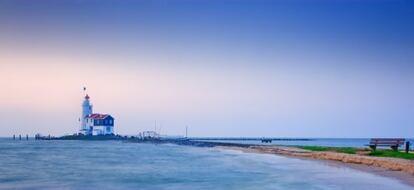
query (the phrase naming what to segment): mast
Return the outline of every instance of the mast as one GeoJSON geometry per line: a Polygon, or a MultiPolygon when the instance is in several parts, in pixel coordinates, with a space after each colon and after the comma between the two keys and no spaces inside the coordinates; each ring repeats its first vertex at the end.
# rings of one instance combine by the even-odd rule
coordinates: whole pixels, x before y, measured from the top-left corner
{"type": "Polygon", "coordinates": [[[157,123],[155,119],[155,124],[154,129],[156,130],[154,130],[156,133],[157,129],[157,123]]]}

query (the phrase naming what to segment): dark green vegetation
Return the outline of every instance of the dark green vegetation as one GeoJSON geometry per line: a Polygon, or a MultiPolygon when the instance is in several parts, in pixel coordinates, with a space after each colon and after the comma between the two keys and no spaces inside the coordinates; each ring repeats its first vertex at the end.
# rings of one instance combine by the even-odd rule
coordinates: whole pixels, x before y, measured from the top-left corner
{"type": "Polygon", "coordinates": [[[414,160],[414,154],[412,153],[408,153],[408,154],[404,152],[396,151],[388,149],[377,149],[376,151],[372,151],[371,149],[366,148],[362,148],[342,147],[332,147],[312,146],[296,146],[299,148],[312,151],[324,151],[335,152],[351,154],[355,154],[358,152],[366,152],[366,155],[379,157],[383,157],[400,158],[405,159],[414,160]]]}
{"type": "Polygon", "coordinates": [[[414,160],[414,154],[412,153],[408,153],[390,150],[377,150],[369,153],[370,156],[386,157],[401,158],[405,159],[414,160]]]}
{"type": "Polygon", "coordinates": [[[343,153],[353,154],[357,154],[355,153],[360,150],[360,149],[349,147],[330,147],[312,146],[299,146],[299,148],[312,151],[327,151],[343,153]]]}

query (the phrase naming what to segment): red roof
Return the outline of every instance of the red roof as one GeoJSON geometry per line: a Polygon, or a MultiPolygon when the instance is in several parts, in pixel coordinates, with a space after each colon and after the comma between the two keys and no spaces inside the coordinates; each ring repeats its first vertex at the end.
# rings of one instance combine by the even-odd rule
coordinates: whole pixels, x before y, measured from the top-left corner
{"type": "Polygon", "coordinates": [[[93,113],[95,114],[91,114],[87,116],[86,117],[86,118],[95,119],[104,119],[110,115],[108,114],[101,114],[93,113]]]}

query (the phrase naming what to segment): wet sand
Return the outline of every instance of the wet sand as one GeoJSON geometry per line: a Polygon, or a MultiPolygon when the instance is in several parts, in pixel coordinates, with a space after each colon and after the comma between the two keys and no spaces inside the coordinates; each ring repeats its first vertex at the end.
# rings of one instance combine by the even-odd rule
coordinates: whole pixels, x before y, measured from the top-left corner
{"type": "Polygon", "coordinates": [[[228,146],[216,146],[219,148],[234,150],[238,150],[244,152],[251,153],[272,154],[301,159],[315,161],[335,167],[348,167],[353,169],[371,173],[378,175],[395,179],[400,181],[403,183],[414,187],[414,161],[395,158],[384,158],[340,153],[332,152],[320,152],[310,151],[292,147],[276,146],[252,146],[248,147],[228,146]]]}

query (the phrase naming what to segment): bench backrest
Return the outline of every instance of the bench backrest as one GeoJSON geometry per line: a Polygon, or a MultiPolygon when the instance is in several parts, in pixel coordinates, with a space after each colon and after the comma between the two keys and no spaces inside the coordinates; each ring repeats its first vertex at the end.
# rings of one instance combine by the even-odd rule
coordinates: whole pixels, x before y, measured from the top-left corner
{"type": "Polygon", "coordinates": [[[405,141],[405,139],[401,138],[373,138],[370,140],[370,144],[381,145],[403,145],[405,141]]]}

